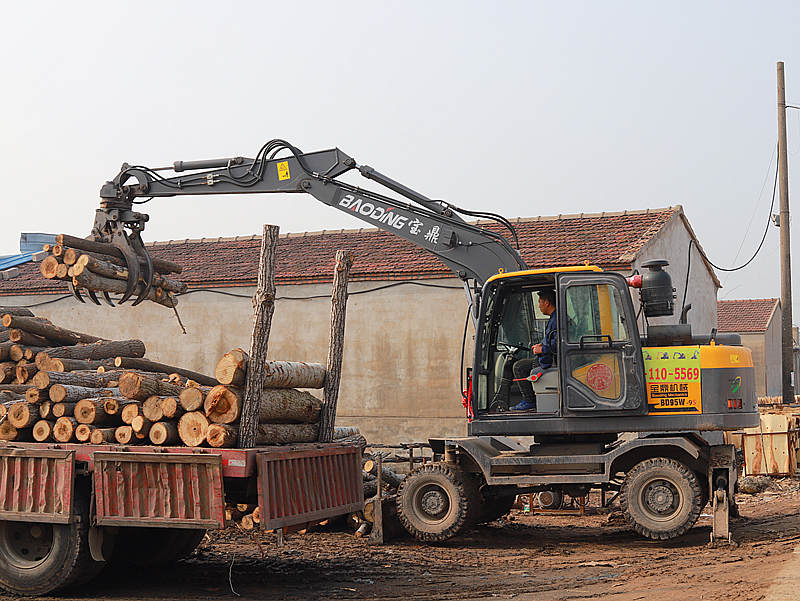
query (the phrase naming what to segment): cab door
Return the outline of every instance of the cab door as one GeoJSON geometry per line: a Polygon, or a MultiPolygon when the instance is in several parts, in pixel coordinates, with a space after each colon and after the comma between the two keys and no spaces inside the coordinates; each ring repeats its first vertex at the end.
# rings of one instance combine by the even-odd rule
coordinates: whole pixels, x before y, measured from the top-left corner
{"type": "Polygon", "coordinates": [[[644,372],[640,340],[633,306],[626,282],[620,274],[606,273],[560,274],[558,290],[559,368],[561,385],[563,414],[577,416],[613,412],[624,414],[645,414],[647,409],[644,392],[644,372]]]}

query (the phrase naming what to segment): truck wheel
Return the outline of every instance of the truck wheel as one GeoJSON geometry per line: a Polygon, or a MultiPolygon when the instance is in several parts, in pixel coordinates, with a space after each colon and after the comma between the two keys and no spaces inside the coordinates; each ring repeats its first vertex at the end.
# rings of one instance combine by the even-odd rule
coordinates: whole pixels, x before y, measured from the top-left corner
{"type": "Polygon", "coordinates": [[[105,562],[96,562],[91,557],[88,540],[89,508],[89,494],[81,485],[75,485],[75,510],[80,517],[79,521],[67,524],[55,524],[9,521],[0,521],[0,588],[17,595],[44,595],[58,589],[88,581],[103,569],[105,562]]]}
{"type": "Polygon", "coordinates": [[[474,479],[469,477],[460,470],[444,463],[429,463],[416,468],[402,481],[397,494],[397,507],[400,520],[406,530],[418,540],[429,542],[439,542],[449,539],[459,532],[475,511],[474,503],[479,496],[474,479]]]}
{"type": "Polygon", "coordinates": [[[175,562],[188,556],[202,540],[206,530],[163,528],[125,527],[119,529],[114,556],[112,562],[118,565],[135,565],[142,566],[163,564],[175,562]]]}
{"type": "Polygon", "coordinates": [[[702,511],[703,493],[702,488],[696,476],[688,467],[677,461],[665,458],[654,458],[640,462],[627,475],[620,492],[620,504],[628,520],[639,534],[655,540],[667,540],[681,535],[694,525],[702,511]]]}
{"type": "Polygon", "coordinates": [[[478,519],[477,523],[486,523],[494,521],[508,514],[516,500],[516,495],[507,495],[486,497],[482,499],[480,515],[478,519]]]}
{"type": "Polygon", "coordinates": [[[542,491],[537,494],[536,499],[538,504],[541,509],[550,510],[557,510],[562,508],[564,503],[564,498],[563,493],[559,490],[548,490],[546,491],[542,491]]]}

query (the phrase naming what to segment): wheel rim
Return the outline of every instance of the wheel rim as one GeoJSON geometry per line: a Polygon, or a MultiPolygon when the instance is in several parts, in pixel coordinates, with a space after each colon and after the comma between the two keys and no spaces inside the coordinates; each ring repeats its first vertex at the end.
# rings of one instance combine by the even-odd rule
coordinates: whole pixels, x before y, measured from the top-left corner
{"type": "Polygon", "coordinates": [[[0,522],[0,552],[12,566],[22,569],[28,569],[38,566],[46,560],[53,548],[53,528],[51,524],[24,522],[10,522],[0,522]]]}
{"type": "Polygon", "coordinates": [[[650,518],[659,521],[667,521],[673,518],[680,511],[683,499],[678,486],[672,481],[662,478],[649,480],[642,488],[641,497],[641,505],[650,518]]]}
{"type": "Polygon", "coordinates": [[[445,519],[449,512],[451,507],[450,498],[446,490],[441,485],[430,483],[419,488],[413,498],[413,504],[415,512],[422,520],[428,523],[438,523],[445,519]]]}

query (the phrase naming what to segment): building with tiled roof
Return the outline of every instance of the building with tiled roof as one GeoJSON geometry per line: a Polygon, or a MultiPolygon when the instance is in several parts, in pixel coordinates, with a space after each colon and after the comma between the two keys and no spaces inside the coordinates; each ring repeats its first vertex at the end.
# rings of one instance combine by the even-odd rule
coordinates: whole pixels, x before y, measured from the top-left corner
{"type": "MultiPolygon", "coordinates": [[[[336,250],[348,249],[354,252],[339,410],[340,423],[358,425],[370,441],[389,443],[465,433],[460,394],[460,360],[466,305],[462,284],[438,258],[398,237],[374,228],[283,234],[278,242],[276,277],[278,292],[268,351],[273,358],[325,362],[329,324],[329,295],[336,250]]],[[[65,283],[41,278],[34,263],[20,265],[18,276],[0,283],[1,305],[30,305],[35,313],[69,328],[109,338],[142,338],[152,359],[212,374],[217,359],[232,347],[249,347],[252,308],[250,299],[256,282],[261,236],[176,240],[149,244],[151,254],[183,265],[179,278],[188,284],[189,292],[181,297],[178,309],[188,334],[182,334],[172,312],[152,303],[114,308],[81,305],[68,295],[65,283]]],[[[708,333],[717,324],[717,279],[680,206],[657,209],[513,219],[523,257],[532,268],[595,263],[608,270],[629,273],[651,259],[668,259],[679,304],[683,299],[689,244],[693,241],[687,300],[693,306],[688,318],[697,333],[708,333]]],[[[503,232],[494,222],[481,222],[482,226],[503,232]]]]}
{"type": "Polygon", "coordinates": [[[781,381],[781,356],[782,352],[781,333],[782,312],[780,300],[776,298],[752,299],[722,300],[718,301],[718,331],[724,332],[740,333],[743,345],[748,347],[752,350],[756,382],[756,393],[759,397],[780,395],[782,386],[781,381]]]}

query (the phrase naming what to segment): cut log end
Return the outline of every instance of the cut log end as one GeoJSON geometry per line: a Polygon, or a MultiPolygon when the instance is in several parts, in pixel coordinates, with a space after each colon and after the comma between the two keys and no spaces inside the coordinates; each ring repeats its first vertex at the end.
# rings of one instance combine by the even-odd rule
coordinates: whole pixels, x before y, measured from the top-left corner
{"type": "Polygon", "coordinates": [[[178,433],[181,440],[186,446],[195,447],[200,446],[205,442],[209,425],[207,418],[199,411],[185,413],[180,419],[178,423],[178,433]]]}

